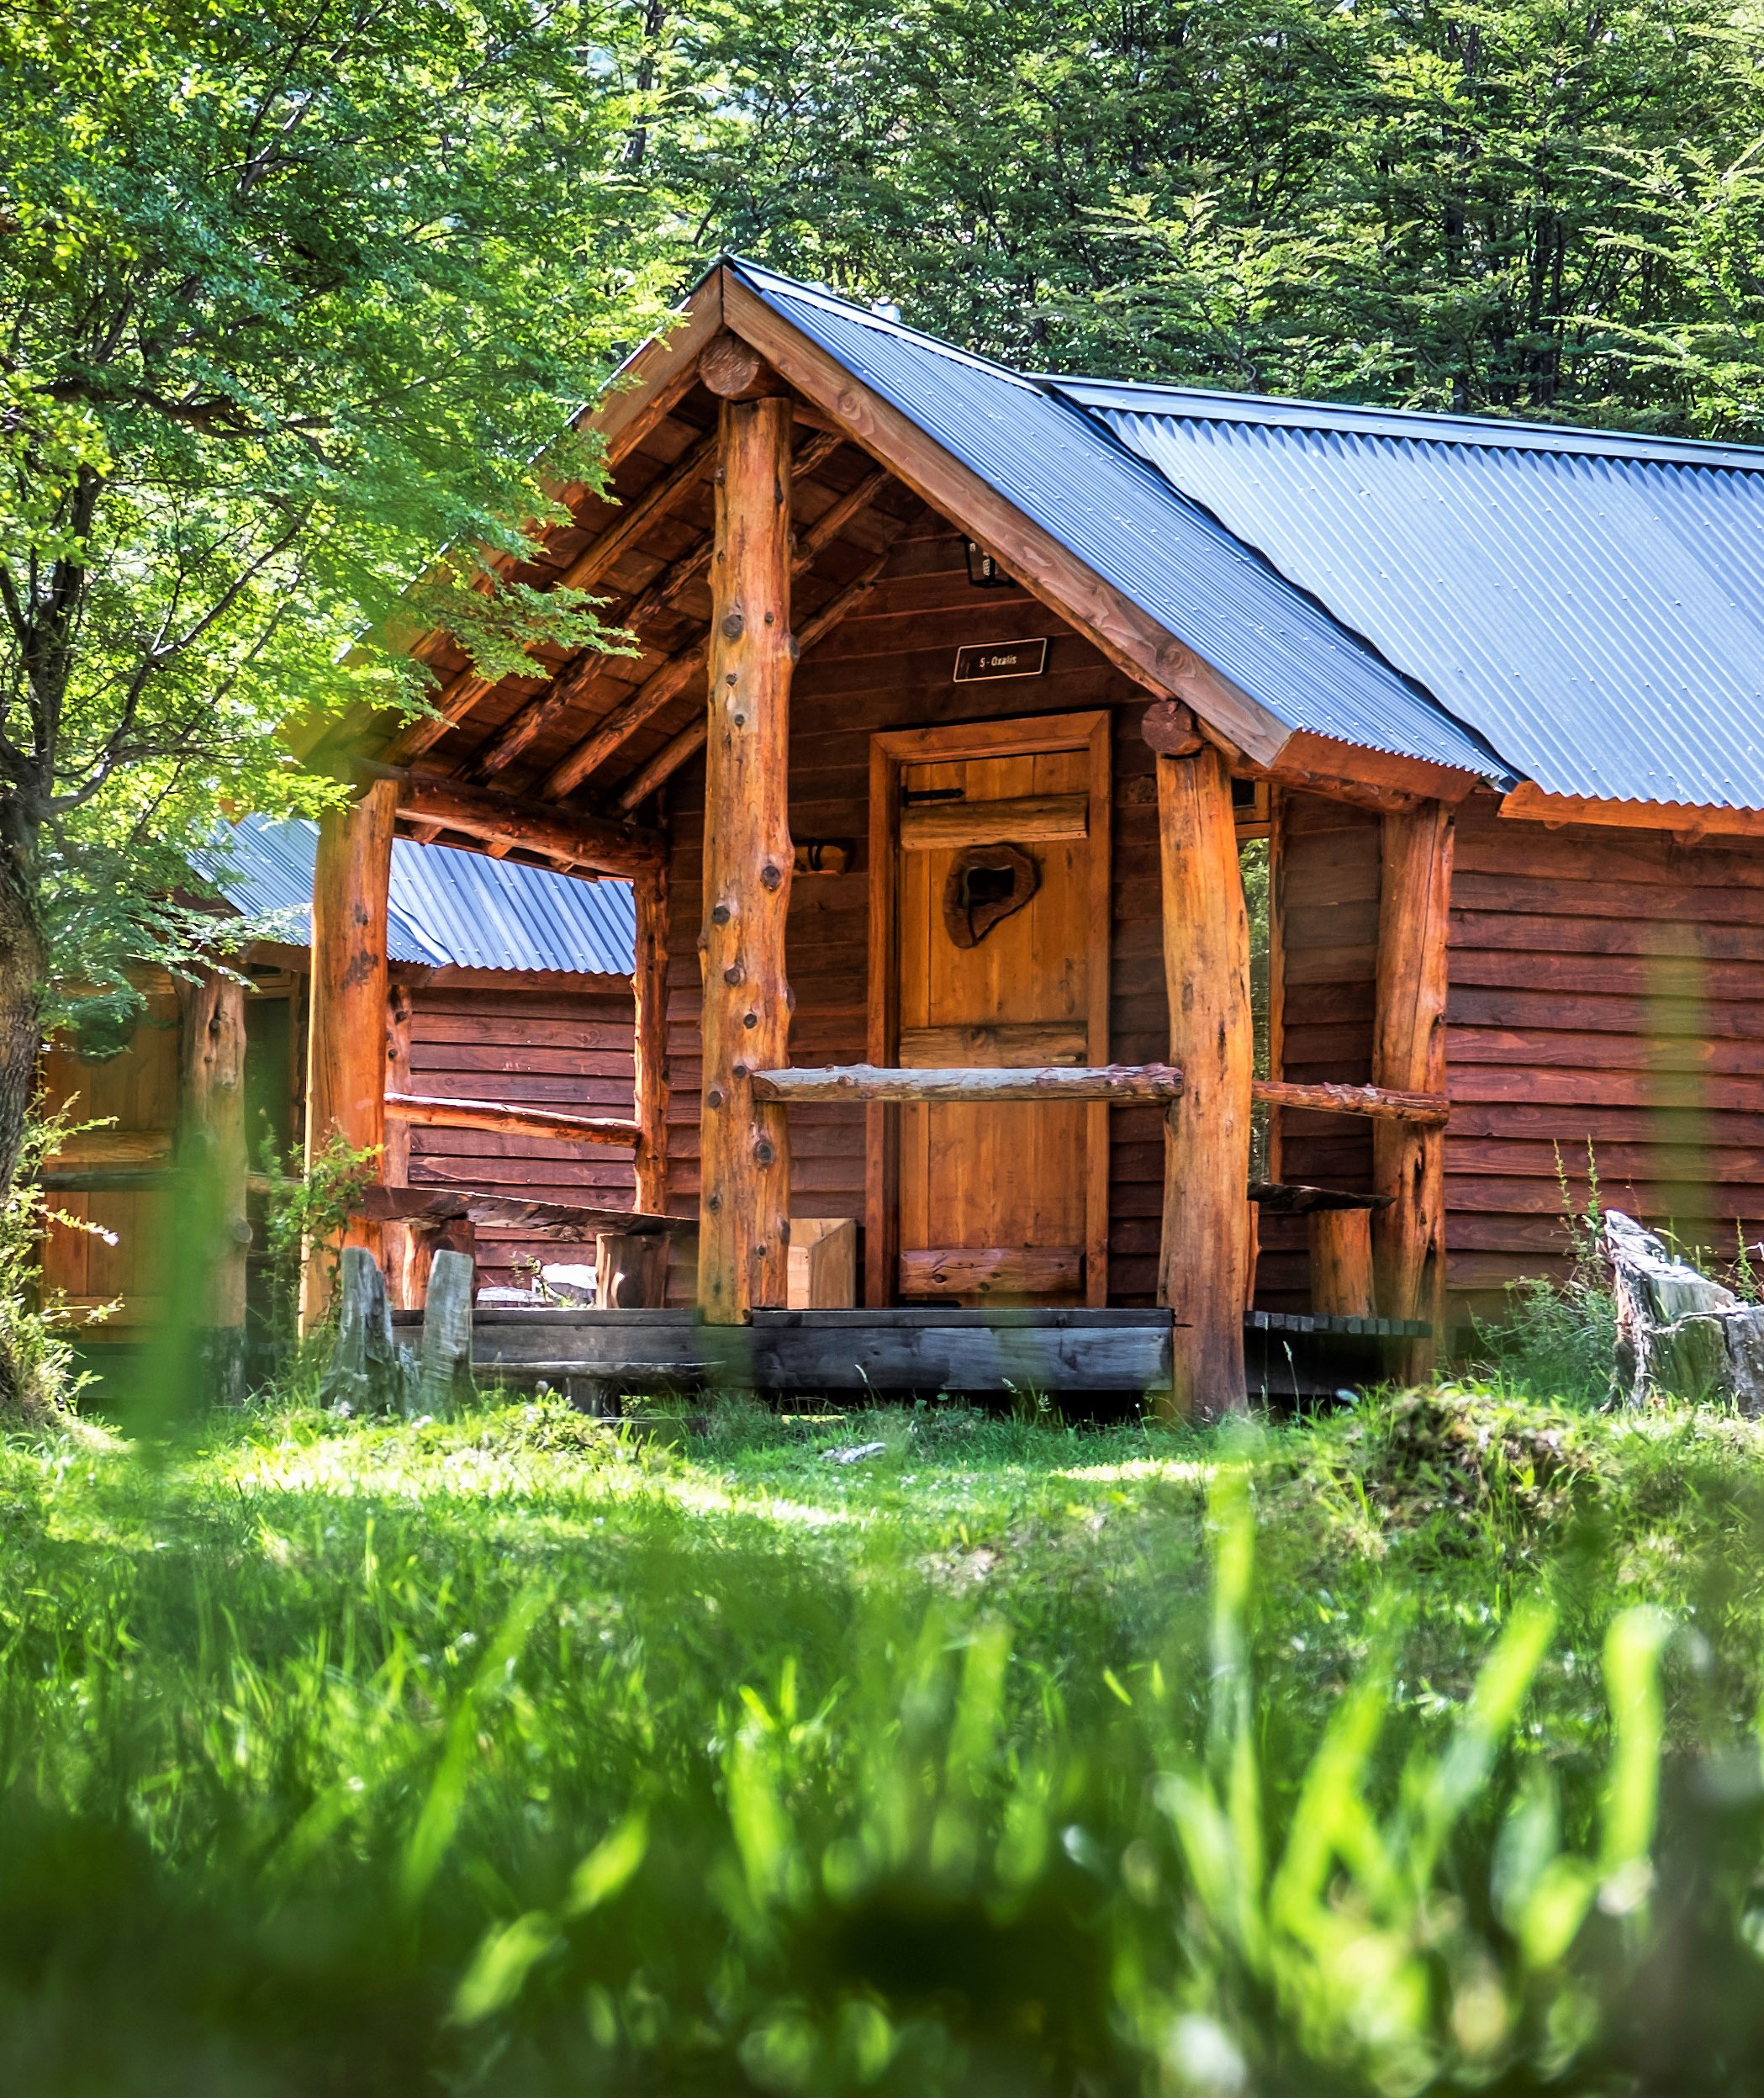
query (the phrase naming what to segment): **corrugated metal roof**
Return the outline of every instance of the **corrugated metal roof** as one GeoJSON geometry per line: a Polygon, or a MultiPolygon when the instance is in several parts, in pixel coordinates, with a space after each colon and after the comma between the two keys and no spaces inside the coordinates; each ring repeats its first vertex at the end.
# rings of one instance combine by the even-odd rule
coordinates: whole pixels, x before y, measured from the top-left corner
{"type": "Polygon", "coordinates": [[[1764,455],[1746,450],[1556,434],[1507,442],[1502,424],[1458,424],[1443,440],[1428,419],[1307,408],[1302,420],[1282,402],[1216,413],[1207,396],[1146,388],[1074,389],[1138,454],[1488,741],[1513,768],[1548,791],[1605,799],[1757,808],[1764,801],[1764,455]]]}
{"type": "MultiPolygon", "coordinates": [[[[389,958],[406,962],[505,970],[628,975],[634,965],[635,906],[628,882],[589,880],[446,847],[394,840],[388,896],[388,944],[389,958]]],[[[273,912],[286,917],[284,938],[295,945],[308,943],[317,825],[249,816],[235,824],[206,870],[235,906],[254,916],[273,912]]]]}
{"type": "Polygon", "coordinates": [[[1366,643],[1118,441],[1102,420],[1035,382],[742,261],[729,264],[758,296],[1010,500],[1074,554],[1287,726],[1360,745],[1508,778],[1497,754],[1393,670],[1366,643]]]}

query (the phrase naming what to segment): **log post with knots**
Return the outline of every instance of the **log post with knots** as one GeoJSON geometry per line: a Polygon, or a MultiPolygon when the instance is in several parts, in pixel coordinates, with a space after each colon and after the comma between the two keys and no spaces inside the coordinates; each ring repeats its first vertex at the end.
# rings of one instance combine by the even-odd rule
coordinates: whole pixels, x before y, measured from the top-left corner
{"type": "Polygon", "coordinates": [[[210,969],[182,988],[182,1062],[178,1146],[180,1163],[188,1170],[191,1202],[203,1244],[185,1252],[199,1293],[193,1320],[207,1394],[220,1403],[238,1403],[245,1396],[247,1258],[251,1234],[246,1212],[248,1160],[244,1077],[246,1036],[245,983],[232,972],[210,969]]]}
{"type": "Polygon", "coordinates": [[[785,970],[785,931],[793,860],[788,821],[789,697],[796,648],[790,632],[792,405],[781,384],[744,342],[722,336],[706,348],[700,375],[721,400],[711,585],[701,961],[703,1079],[699,1306],[708,1324],[744,1324],[754,1308],[786,1304],[790,1166],[785,1109],[755,1099],[752,1073],[787,1065],[791,1000],[785,970]]]}
{"type": "Polygon", "coordinates": [[[1170,1062],[1183,1074],[1180,1093],[1167,1108],[1159,1300],[1173,1312],[1171,1405],[1177,1413],[1205,1419],[1244,1407],[1246,1393],[1243,1321],[1249,1259],[1249,1207],[1253,1040],[1248,922],[1238,862],[1229,771],[1222,752],[1161,721],[1157,769],[1164,956],[1170,1019],[1170,1062]]]}
{"type": "Polygon", "coordinates": [[[667,1061],[668,1006],[668,885],[665,870],[658,870],[635,882],[634,1023],[634,1105],[640,1134],[635,1154],[636,1208],[650,1214],[665,1213],[667,1198],[668,1080],[667,1061]]]}
{"type": "MultiPolygon", "coordinates": [[[[1377,1088],[1438,1096],[1445,1093],[1449,930],[1455,814],[1444,803],[1429,802],[1414,812],[1387,813],[1381,819],[1381,868],[1372,1080],[1377,1088]]],[[[1372,1226],[1379,1313],[1385,1318],[1426,1320],[1434,1327],[1434,1340],[1412,1345],[1405,1369],[1412,1378],[1428,1375],[1434,1365],[1443,1317],[1445,1271],[1443,1125],[1415,1119],[1378,1119],[1373,1128],[1374,1187],[1390,1201],[1375,1214],[1372,1226]]]]}
{"type": "MultiPolygon", "coordinates": [[[[351,806],[329,808],[321,814],[314,880],[305,1155],[309,1172],[335,1139],[354,1151],[383,1152],[384,1144],[388,991],[387,906],[398,789],[394,781],[377,780],[351,806]]],[[[300,1303],[303,1328],[311,1328],[327,1310],[338,1245],[360,1246],[379,1257],[383,1236],[378,1222],[351,1218],[336,1245],[314,1244],[307,1249],[300,1303]]]]}

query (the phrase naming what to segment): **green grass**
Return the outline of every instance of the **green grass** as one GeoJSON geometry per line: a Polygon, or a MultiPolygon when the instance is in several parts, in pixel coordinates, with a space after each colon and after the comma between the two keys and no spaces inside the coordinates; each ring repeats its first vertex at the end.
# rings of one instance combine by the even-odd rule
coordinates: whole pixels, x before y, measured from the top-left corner
{"type": "Polygon", "coordinates": [[[554,1403],[494,1405],[453,1424],[341,1424],[304,1409],[258,1413],[164,1444],[17,1439],[0,1461],[0,2077],[9,2090],[87,2094],[652,2090],[1129,2092],[1751,2089],[1764,2064],[1752,1882],[1764,1860],[1756,1715],[1764,1686],[1764,1429],[1711,1414],[1606,1414],[1450,1391],[1252,1435],[1063,1429],[934,1410],[805,1420],[726,1404],[678,1446],[628,1441],[554,1403]]]}

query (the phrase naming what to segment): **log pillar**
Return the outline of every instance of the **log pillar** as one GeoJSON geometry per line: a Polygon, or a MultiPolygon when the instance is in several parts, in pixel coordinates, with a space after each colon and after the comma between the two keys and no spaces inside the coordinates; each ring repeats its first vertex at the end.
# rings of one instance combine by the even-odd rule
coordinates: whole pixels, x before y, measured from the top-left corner
{"type": "MultiPolygon", "coordinates": [[[[384,1152],[388,998],[387,903],[397,796],[396,783],[378,780],[351,806],[326,809],[320,816],[314,883],[305,1152],[309,1170],[335,1135],[352,1149],[384,1152]]],[[[335,1248],[315,1245],[309,1248],[302,1293],[302,1325],[314,1324],[327,1307],[335,1248]]],[[[378,1258],[383,1249],[380,1225],[356,1218],[337,1243],[362,1246],[378,1258]]]]}
{"type": "MultiPolygon", "coordinates": [[[[1386,814],[1382,820],[1373,1083],[1395,1090],[1443,1093],[1446,1089],[1446,1018],[1449,926],[1455,819],[1450,807],[1431,802],[1413,813],[1386,814]]],[[[1443,1319],[1445,1262],[1443,1129],[1380,1119],[1373,1127],[1375,1191],[1392,1198],[1373,1219],[1378,1309],[1386,1318],[1428,1319],[1434,1327],[1434,1341],[1410,1349],[1407,1373],[1415,1377],[1431,1372],[1443,1319]]]]}
{"type": "Polygon", "coordinates": [[[246,986],[236,977],[210,970],[182,988],[179,1157],[193,1175],[192,1218],[203,1241],[193,1255],[198,1278],[192,1312],[195,1340],[208,1396],[224,1403],[237,1403],[245,1398],[247,1256],[252,1233],[246,1215],[248,1155],[245,1091],[246,986]]]}
{"type": "MultiPolygon", "coordinates": [[[[394,984],[389,989],[387,1009],[385,1095],[401,1095],[412,1093],[411,1054],[414,1000],[408,985],[394,984]]],[[[404,1282],[411,1258],[411,1229],[408,1222],[391,1221],[382,1223],[382,1265],[389,1293],[395,1308],[420,1308],[420,1302],[413,1304],[404,1294],[404,1282]]],[[[384,1123],[380,1181],[388,1187],[409,1186],[410,1123],[400,1118],[388,1118],[384,1123]]]]}
{"type": "Polygon", "coordinates": [[[1173,1310],[1173,1407],[1178,1414],[1207,1419],[1246,1403],[1243,1322],[1249,1260],[1249,1183],[1254,1048],[1248,924],[1238,863],[1229,774],[1223,755],[1208,745],[1191,755],[1157,758],[1161,861],[1163,939],[1170,1029],[1170,1061],[1183,1071],[1183,1091],[1167,1112],[1159,1300],[1173,1310]]]}
{"type": "Polygon", "coordinates": [[[704,859],[701,1175],[698,1304],[708,1324],[744,1324],[754,1308],[786,1304],[789,1158],[785,1108],[755,1101],[750,1074],[787,1065],[791,1000],[785,969],[785,927],[794,859],[788,823],[789,695],[795,648],[790,630],[790,402],[777,396],[722,402],[716,486],[704,859]]]}
{"type": "Polygon", "coordinates": [[[667,1213],[668,1078],[667,1063],[668,894],[666,872],[663,870],[638,877],[635,883],[636,930],[633,977],[635,1116],[641,1132],[635,1155],[635,1206],[638,1211],[657,1215],[667,1213]]]}

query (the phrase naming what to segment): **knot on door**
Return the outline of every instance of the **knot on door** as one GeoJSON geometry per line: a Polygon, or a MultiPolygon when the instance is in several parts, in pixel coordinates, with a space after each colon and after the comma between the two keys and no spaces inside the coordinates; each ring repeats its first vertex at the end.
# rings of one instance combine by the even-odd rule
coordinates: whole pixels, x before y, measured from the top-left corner
{"type": "Polygon", "coordinates": [[[1040,886],[1040,871],[1035,859],[1017,847],[1003,842],[968,847],[957,853],[946,880],[943,907],[943,922],[953,943],[959,949],[972,949],[1001,922],[1025,907],[1040,886]]]}

